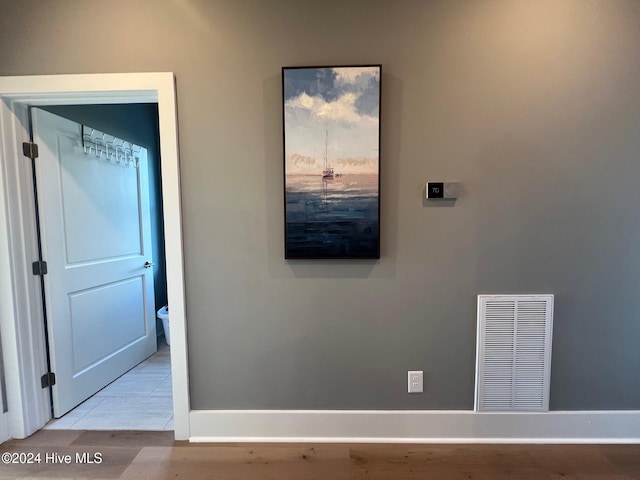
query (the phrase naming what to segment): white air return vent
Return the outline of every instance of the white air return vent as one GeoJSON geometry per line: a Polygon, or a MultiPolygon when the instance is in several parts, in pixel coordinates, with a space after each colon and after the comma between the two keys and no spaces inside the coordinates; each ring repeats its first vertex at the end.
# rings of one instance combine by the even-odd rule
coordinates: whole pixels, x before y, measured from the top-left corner
{"type": "Polygon", "coordinates": [[[548,411],[549,393],[553,305],[553,295],[478,295],[478,321],[475,411],[548,411]]]}

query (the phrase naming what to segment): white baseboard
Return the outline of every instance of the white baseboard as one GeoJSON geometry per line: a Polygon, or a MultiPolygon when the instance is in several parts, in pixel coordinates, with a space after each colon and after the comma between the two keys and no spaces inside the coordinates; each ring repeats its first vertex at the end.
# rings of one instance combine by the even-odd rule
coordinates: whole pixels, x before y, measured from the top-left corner
{"type": "Polygon", "coordinates": [[[364,443],[640,443],[640,411],[573,411],[492,413],[468,411],[391,411],[279,410],[198,410],[189,412],[190,442],[299,442],[364,443]]]}

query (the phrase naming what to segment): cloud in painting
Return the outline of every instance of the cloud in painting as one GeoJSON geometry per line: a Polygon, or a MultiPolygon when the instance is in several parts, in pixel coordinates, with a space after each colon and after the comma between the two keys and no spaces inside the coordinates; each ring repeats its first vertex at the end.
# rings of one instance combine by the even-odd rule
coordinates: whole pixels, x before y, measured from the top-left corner
{"type": "Polygon", "coordinates": [[[366,90],[372,86],[377,86],[379,83],[379,69],[376,67],[352,67],[350,68],[346,68],[334,69],[335,80],[334,83],[335,87],[348,91],[357,91],[361,92],[366,90]]]}
{"type": "Polygon", "coordinates": [[[331,69],[306,69],[294,70],[285,81],[285,111],[295,115],[296,121],[300,119],[295,109],[307,109],[312,116],[299,115],[306,118],[311,122],[324,119],[339,120],[347,122],[357,122],[363,120],[376,121],[379,108],[378,98],[379,84],[379,67],[350,67],[331,69]],[[374,117],[368,119],[362,117],[374,117]]]}
{"type": "Polygon", "coordinates": [[[338,97],[334,86],[336,75],[333,69],[327,68],[301,68],[299,69],[288,69],[284,81],[284,96],[285,102],[291,99],[299,96],[303,93],[313,97],[320,96],[326,101],[331,101],[338,97]]]}
{"type": "Polygon", "coordinates": [[[379,67],[341,67],[339,68],[308,68],[286,70],[284,79],[285,117],[285,146],[287,160],[298,160],[287,164],[289,173],[298,173],[312,168],[310,164],[301,164],[300,158],[314,159],[320,163],[325,154],[325,145],[329,151],[329,155],[336,163],[340,160],[345,160],[341,167],[345,169],[363,170],[370,171],[373,165],[377,165],[378,152],[379,114],[379,67]]]}
{"type": "Polygon", "coordinates": [[[312,97],[303,92],[297,97],[287,102],[286,107],[289,113],[302,113],[302,115],[296,115],[297,119],[307,118],[310,123],[319,120],[330,120],[350,122],[357,122],[363,119],[356,110],[355,104],[357,97],[352,93],[346,93],[335,100],[330,102],[325,101],[321,96],[312,97]],[[308,112],[294,112],[297,110],[305,110],[308,112]]]}

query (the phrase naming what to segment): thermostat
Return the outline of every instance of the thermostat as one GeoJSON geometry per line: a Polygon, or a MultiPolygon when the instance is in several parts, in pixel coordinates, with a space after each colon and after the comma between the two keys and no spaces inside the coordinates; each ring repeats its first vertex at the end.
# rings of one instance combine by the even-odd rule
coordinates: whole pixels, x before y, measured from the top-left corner
{"type": "Polygon", "coordinates": [[[459,186],[458,182],[428,182],[426,186],[426,199],[454,199],[458,198],[459,192],[459,186]]]}

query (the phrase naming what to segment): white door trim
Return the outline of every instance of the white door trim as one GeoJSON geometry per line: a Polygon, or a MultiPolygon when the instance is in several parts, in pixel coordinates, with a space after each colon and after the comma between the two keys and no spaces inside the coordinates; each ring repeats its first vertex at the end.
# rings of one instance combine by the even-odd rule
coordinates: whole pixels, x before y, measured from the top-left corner
{"type": "Polygon", "coordinates": [[[40,292],[37,279],[27,271],[36,251],[30,163],[21,153],[21,142],[28,140],[27,106],[34,105],[77,104],[100,104],[158,102],[168,299],[171,306],[171,364],[173,387],[174,426],[176,440],[189,439],[189,401],[182,235],[178,151],[177,115],[174,77],[171,72],[158,73],[104,74],[0,77],[0,266],[0,327],[5,364],[9,410],[9,427],[12,438],[24,438],[42,427],[50,418],[48,394],[39,385],[42,368],[46,364],[40,292]]]}

